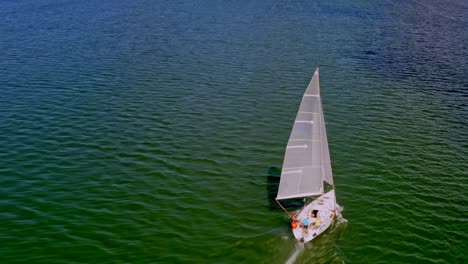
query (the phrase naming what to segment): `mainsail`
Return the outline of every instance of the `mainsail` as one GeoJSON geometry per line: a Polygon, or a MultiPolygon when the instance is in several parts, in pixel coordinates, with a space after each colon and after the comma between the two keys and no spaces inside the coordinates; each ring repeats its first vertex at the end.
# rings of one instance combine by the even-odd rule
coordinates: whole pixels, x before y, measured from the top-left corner
{"type": "Polygon", "coordinates": [[[303,96],[293,127],[287,146],[282,169],[280,184],[276,200],[305,197],[316,195],[320,195],[324,193],[324,181],[333,186],[333,181],[331,167],[325,123],[322,108],[319,83],[319,73],[317,68],[303,96]]]}

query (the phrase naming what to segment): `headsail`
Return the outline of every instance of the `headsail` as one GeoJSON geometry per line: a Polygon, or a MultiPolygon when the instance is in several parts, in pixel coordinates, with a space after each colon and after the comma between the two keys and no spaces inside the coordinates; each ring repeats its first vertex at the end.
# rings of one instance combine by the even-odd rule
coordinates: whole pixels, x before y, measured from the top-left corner
{"type": "Polygon", "coordinates": [[[325,124],[322,108],[320,93],[319,78],[319,73],[317,68],[303,96],[298,113],[296,117],[288,143],[282,169],[280,184],[277,196],[277,200],[310,196],[323,194],[324,190],[323,181],[333,184],[330,159],[325,124]]]}

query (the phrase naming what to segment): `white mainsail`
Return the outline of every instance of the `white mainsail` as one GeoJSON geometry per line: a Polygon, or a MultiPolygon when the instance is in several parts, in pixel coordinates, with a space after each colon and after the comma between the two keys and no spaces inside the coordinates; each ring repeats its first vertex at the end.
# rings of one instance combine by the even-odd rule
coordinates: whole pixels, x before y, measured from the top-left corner
{"type": "Polygon", "coordinates": [[[319,73],[317,68],[303,96],[286,149],[286,152],[283,164],[279,188],[276,200],[305,197],[316,195],[320,195],[324,193],[324,181],[333,186],[333,182],[327,136],[320,95],[319,78],[319,73]]]}

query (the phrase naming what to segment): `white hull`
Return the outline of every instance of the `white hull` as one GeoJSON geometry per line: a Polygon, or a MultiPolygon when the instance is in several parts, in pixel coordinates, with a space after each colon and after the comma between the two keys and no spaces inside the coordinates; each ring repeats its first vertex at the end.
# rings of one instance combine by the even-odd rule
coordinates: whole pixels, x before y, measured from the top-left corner
{"type": "Polygon", "coordinates": [[[295,217],[295,218],[298,223],[297,227],[293,229],[293,233],[296,239],[303,243],[310,241],[325,231],[332,223],[336,214],[336,201],[334,189],[324,194],[312,202],[304,206],[295,217]],[[317,213],[319,221],[318,225],[315,225],[316,219],[312,218],[311,214],[314,210],[318,210],[318,213],[317,213]],[[308,228],[304,227],[302,223],[305,218],[309,223],[308,228]]]}

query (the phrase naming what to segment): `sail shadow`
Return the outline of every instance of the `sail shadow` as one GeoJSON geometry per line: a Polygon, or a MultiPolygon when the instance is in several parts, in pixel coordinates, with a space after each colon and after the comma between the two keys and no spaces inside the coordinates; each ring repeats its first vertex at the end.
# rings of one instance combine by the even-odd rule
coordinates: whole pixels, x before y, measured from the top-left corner
{"type": "Polygon", "coordinates": [[[276,198],[279,186],[280,181],[281,169],[276,167],[271,167],[268,169],[267,178],[267,196],[269,209],[272,210],[281,209],[277,202],[276,203],[276,198]]]}
{"type": "MultiPolygon", "coordinates": [[[[281,209],[281,208],[276,201],[276,199],[280,183],[281,169],[276,167],[271,167],[268,169],[267,182],[267,196],[269,209],[272,210],[281,209]]],[[[303,198],[298,198],[300,199],[295,199],[281,200],[282,205],[289,210],[294,210],[303,206],[304,202],[303,198]]]]}

